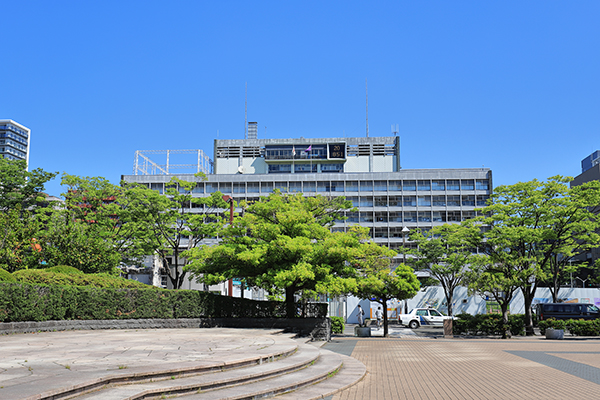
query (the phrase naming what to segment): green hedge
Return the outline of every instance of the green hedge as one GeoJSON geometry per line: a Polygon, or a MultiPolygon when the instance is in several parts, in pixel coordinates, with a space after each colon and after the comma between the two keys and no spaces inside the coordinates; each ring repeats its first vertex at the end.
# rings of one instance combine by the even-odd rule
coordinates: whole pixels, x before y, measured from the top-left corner
{"type": "Polygon", "coordinates": [[[332,316],[331,318],[330,316],[331,322],[332,333],[337,334],[342,334],[344,331],[345,326],[344,321],[345,320],[341,317],[332,316]]]}
{"type": "MultiPolygon", "coordinates": [[[[55,320],[134,319],[159,318],[169,319],[176,318],[225,317],[286,317],[285,303],[272,301],[260,301],[222,296],[200,291],[182,290],[168,290],[152,289],[145,285],[145,289],[127,289],[47,285],[34,285],[18,283],[0,283],[0,322],[38,321],[55,320]]],[[[314,304],[307,316],[325,318],[327,310],[327,304],[314,304]]]]}
{"type": "Polygon", "coordinates": [[[68,286],[92,286],[102,288],[136,288],[145,289],[154,287],[140,282],[106,274],[94,274],[74,273],[75,268],[67,267],[56,268],[60,271],[66,272],[56,272],[51,269],[28,269],[15,271],[12,275],[17,282],[32,284],[68,286]]]}
{"type": "Polygon", "coordinates": [[[1,268],[0,269],[0,282],[16,282],[16,278],[9,272],[1,268]]]}
{"type": "Polygon", "coordinates": [[[581,336],[600,336],[600,319],[592,320],[575,319],[563,320],[558,320],[551,318],[550,319],[539,321],[538,325],[540,329],[541,335],[545,334],[545,330],[549,328],[558,329],[562,329],[569,332],[574,335],[581,336]]]}
{"type": "MultiPolygon", "coordinates": [[[[456,335],[464,334],[475,335],[502,335],[505,329],[503,328],[502,317],[500,314],[484,314],[472,315],[463,313],[455,316],[459,319],[453,321],[453,333],[456,335]]],[[[508,324],[512,335],[525,335],[524,324],[524,314],[510,314],[508,324]]]]}

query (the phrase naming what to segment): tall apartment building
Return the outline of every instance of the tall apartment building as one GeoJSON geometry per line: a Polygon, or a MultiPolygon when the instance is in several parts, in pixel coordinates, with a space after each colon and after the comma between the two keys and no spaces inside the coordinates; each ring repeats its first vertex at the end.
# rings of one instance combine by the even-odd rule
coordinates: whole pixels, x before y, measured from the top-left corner
{"type": "MultiPolygon", "coordinates": [[[[370,137],[366,138],[328,138],[214,140],[213,171],[205,182],[198,182],[194,191],[195,196],[207,196],[217,191],[239,200],[253,201],[278,189],[284,192],[300,192],[305,195],[346,196],[358,210],[346,213],[347,219],[338,221],[332,229],[336,231],[345,231],[351,226],[357,224],[368,227],[375,242],[398,251],[404,244],[411,245],[403,236],[406,232],[405,228],[426,230],[448,222],[457,222],[472,218],[476,215],[475,209],[484,206],[492,190],[492,171],[487,168],[455,169],[402,169],[400,163],[400,145],[398,137],[370,137]]],[[[124,175],[122,180],[144,184],[161,192],[173,175],[124,175]]],[[[178,178],[192,181],[193,175],[180,174],[178,178]]]]}
{"type": "Polygon", "coordinates": [[[29,165],[29,153],[30,133],[30,129],[12,120],[0,120],[0,156],[13,160],[25,160],[29,165]]]}

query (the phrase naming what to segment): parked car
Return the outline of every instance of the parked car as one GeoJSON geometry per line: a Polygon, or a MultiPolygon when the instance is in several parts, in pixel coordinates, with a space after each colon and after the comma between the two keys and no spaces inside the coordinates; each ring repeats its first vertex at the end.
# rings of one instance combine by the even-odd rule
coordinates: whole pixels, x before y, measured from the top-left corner
{"type": "Polygon", "coordinates": [[[583,319],[588,320],[600,318],[600,310],[596,305],[585,303],[537,303],[534,308],[536,314],[540,320],[543,320],[551,318],[562,320],[567,319],[583,319]]]}
{"type": "Polygon", "coordinates": [[[446,316],[437,310],[433,308],[417,308],[412,310],[407,314],[401,314],[399,320],[400,324],[407,326],[412,329],[415,329],[422,325],[437,326],[443,326],[443,321],[446,319],[457,319],[456,317],[446,316]]]}

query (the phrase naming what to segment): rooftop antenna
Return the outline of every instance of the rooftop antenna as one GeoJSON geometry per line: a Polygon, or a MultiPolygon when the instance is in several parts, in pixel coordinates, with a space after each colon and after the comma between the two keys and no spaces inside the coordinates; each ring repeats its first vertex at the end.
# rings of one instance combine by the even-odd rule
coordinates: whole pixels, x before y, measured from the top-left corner
{"type": "Polygon", "coordinates": [[[368,84],[367,79],[365,79],[366,85],[366,136],[368,139],[369,135],[369,131],[368,118],[368,84]]]}
{"type": "Polygon", "coordinates": [[[247,130],[247,81],[245,84],[245,139],[248,139],[247,130]]]}
{"type": "Polygon", "coordinates": [[[392,124],[391,127],[392,134],[396,137],[399,131],[399,125],[397,124],[392,124]]]}

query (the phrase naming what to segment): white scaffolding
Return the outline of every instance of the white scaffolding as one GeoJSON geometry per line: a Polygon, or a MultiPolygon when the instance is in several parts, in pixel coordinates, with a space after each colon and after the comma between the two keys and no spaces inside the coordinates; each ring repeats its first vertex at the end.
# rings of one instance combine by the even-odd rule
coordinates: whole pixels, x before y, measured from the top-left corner
{"type": "Polygon", "coordinates": [[[187,170],[191,173],[202,172],[209,175],[212,171],[212,162],[208,156],[200,149],[192,149],[188,150],[139,150],[135,152],[133,175],[169,175],[183,172],[180,170],[187,170]],[[196,155],[194,159],[195,163],[180,163],[176,164],[171,162],[171,155],[196,155]],[[159,156],[162,161],[156,161],[159,156]],[[172,170],[179,170],[173,173],[172,170]],[[153,160],[149,157],[156,158],[153,160]]]}

